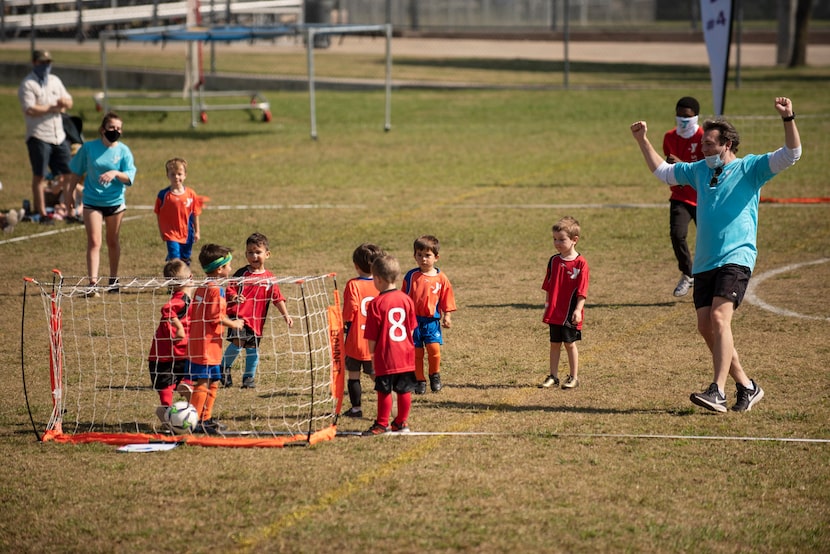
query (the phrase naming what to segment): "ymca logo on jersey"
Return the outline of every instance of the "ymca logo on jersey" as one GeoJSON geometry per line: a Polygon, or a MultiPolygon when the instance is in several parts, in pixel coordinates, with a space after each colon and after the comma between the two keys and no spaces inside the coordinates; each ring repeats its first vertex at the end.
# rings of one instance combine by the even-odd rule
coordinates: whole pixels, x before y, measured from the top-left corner
{"type": "Polygon", "coordinates": [[[571,278],[569,279],[576,280],[581,272],[581,269],[577,268],[575,268],[571,271],[567,272],[570,277],[571,278]]]}
{"type": "Polygon", "coordinates": [[[438,294],[441,289],[441,283],[438,283],[436,282],[432,291],[431,290],[432,294],[438,294]]]}

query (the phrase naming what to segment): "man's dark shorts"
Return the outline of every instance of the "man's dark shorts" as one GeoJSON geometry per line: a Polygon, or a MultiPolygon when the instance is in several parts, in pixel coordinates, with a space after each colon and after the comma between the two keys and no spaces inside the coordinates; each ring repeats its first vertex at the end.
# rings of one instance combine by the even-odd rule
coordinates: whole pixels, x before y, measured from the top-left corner
{"type": "Polygon", "coordinates": [[[70,146],[67,140],[59,145],[54,145],[40,140],[34,137],[30,137],[26,142],[33,175],[44,177],[48,174],[50,169],[53,175],[63,175],[72,173],[69,167],[71,156],[70,146]]]}
{"type": "Polygon", "coordinates": [[[694,303],[696,309],[712,306],[714,297],[722,297],[732,300],[735,310],[739,307],[745,294],[751,275],[751,270],[747,267],[734,264],[727,264],[722,267],[694,275],[694,303]]]}

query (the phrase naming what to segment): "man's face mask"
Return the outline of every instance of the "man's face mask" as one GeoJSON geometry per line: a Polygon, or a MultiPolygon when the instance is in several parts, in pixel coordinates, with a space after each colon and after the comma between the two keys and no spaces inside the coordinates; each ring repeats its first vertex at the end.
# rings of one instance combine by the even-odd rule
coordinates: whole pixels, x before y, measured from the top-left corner
{"type": "Polygon", "coordinates": [[[40,81],[45,81],[50,73],[51,69],[51,64],[39,64],[34,66],[33,71],[40,81]]]}

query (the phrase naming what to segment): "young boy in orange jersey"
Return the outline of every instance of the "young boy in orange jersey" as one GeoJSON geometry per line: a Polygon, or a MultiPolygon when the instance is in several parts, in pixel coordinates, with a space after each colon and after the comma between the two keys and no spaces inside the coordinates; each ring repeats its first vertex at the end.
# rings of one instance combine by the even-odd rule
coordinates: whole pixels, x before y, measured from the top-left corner
{"type": "Polygon", "coordinates": [[[193,189],[184,186],[184,182],[187,176],[187,162],[181,158],[174,158],[167,161],[165,165],[169,186],[158,193],[155,204],[154,211],[157,215],[158,225],[162,240],[166,242],[167,252],[166,261],[178,258],[190,265],[193,245],[200,237],[199,216],[202,210],[202,201],[193,189]]]}
{"type": "Polygon", "coordinates": [[[227,278],[232,270],[231,262],[232,258],[231,249],[215,244],[208,244],[202,247],[198,260],[207,276],[207,281],[194,290],[190,311],[191,329],[188,352],[190,378],[196,382],[191,398],[191,403],[200,415],[197,432],[216,434],[225,430],[225,426],[212,419],[212,414],[221,375],[220,364],[222,360],[222,334],[223,326],[240,330],[244,325],[243,321],[229,318],[226,312],[227,308],[224,289],[214,281],[227,278]]]}
{"type": "Polygon", "coordinates": [[[246,259],[248,264],[234,274],[234,278],[240,278],[241,282],[234,282],[227,287],[228,310],[229,317],[242,320],[244,324],[243,328],[229,330],[227,338],[229,342],[222,360],[222,386],[227,387],[232,386],[231,368],[242,348],[247,352],[241,388],[248,389],[255,389],[255,378],[259,360],[259,347],[269,307],[272,302],[276,306],[289,328],[293,327],[293,321],[287,311],[286,300],[283,296],[273,274],[264,267],[271,254],[267,237],[260,233],[254,233],[246,239],[246,259]]]}
{"type": "Polygon", "coordinates": [[[418,267],[409,271],[404,278],[402,290],[411,297],[415,305],[418,326],[414,334],[416,374],[418,384],[414,392],[418,394],[426,394],[426,382],[424,372],[424,353],[427,353],[430,387],[433,393],[442,389],[440,374],[440,347],[443,343],[441,327],[451,328],[451,313],[457,310],[451,282],[435,264],[439,257],[440,244],[436,236],[424,235],[414,241],[414,256],[418,267]]]}
{"type": "Polygon", "coordinates": [[[368,343],[364,336],[365,324],[368,303],[377,296],[378,291],[375,286],[372,271],[372,264],[377,257],[383,253],[380,247],[370,243],[363,243],[354,250],[352,258],[358,276],[351,279],[347,282],[344,290],[343,313],[345,344],[345,365],[348,373],[347,388],[350,402],[352,406],[343,414],[348,417],[362,417],[362,399],[361,370],[371,378],[375,377],[368,343]]]}
{"type": "Polygon", "coordinates": [[[178,389],[189,402],[192,389],[186,381],[187,371],[187,351],[190,322],[188,311],[191,301],[191,290],[187,283],[191,277],[190,269],[181,259],[174,259],[166,263],[163,270],[164,277],[175,281],[171,288],[171,296],[161,309],[161,318],[152,342],[148,358],[150,378],[154,390],[158,392],[159,402],[156,413],[162,423],[167,408],[172,405],[173,393],[178,384],[178,389]]]}
{"type": "Polygon", "coordinates": [[[379,255],[372,264],[373,281],[379,293],[368,305],[367,310],[365,333],[373,359],[373,366],[375,373],[375,390],[377,394],[377,419],[362,436],[373,436],[389,432],[409,433],[408,419],[411,407],[411,393],[416,385],[415,370],[415,351],[413,339],[413,332],[417,326],[413,301],[409,296],[396,288],[396,282],[400,275],[400,265],[394,257],[387,255],[379,255]],[[393,405],[392,392],[397,395],[397,415],[390,425],[389,421],[393,405]]]}

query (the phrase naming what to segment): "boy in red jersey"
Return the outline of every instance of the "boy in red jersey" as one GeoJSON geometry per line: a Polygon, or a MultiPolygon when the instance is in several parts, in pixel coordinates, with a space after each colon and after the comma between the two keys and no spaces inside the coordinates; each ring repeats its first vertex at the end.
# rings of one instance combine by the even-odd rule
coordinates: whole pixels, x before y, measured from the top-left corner
{"type": "Polygon", "coordinates": [[[540,386],[544,388],[559,385],[558,370],[561,348],[564,343],[568,358],[570,372],[568,377],[562,385],[563,390],[578,387],[578,353],[576,342],[580,340],[584,315],[583,311],[589,283],[589,270],[587,262],[575,249],[580,236],[579,222],[571,217],[562,217],[552,228],[554,246],[558,253],[550,258],[542,288],[547,293],[543,321],[549,324],[550,338],[550,358],[549,374],[540,386]]]}
{"type": "Polygon", "coordinates": [[[372,271],[372,264],[377,257],[383,254],[382,249],[374,244],[363,243],[354,250],[352,258],[358,276],[351,279],[346,283],[343,298],[343,313],[345,344],[345,365],[348,372],[347,389],[352,406],[343,414],[348,417],[362,417],[362,399],[361,370],[371,378],[375,377],[368,343],[364,336],[367,306],[378,294],[378,290],[375,286],[372,271]]]}
{"type": "Polygon", "coordinates": [[[451,313],[457,309],[451,283],[445,274],[434,265],[439,258],[440,243],[436,237],[429,235],[423,235],[414,241],[414,256],[418,266],[408,272],[404,278],[402,290],[410,296],[414,302],[418,324],[414,337],[417,384],[415,394],[426,394],[426,382],[424,372],[424,352],[427,354],[429,378],[432,392],[439,392],[442,387],[440,375],[441,346],[443,342],[441,327],[451,328],[451,313]]]}
{"type": "Polygon", "coordinates": [[[220,368],[222,357],[222,326],[239,329],[244,325],[243,321],[229,318],[226,312],[227,308],[224,289],[215,281],[227,278],[232,270],[231,262],[232,258],[231,249],[215,244],[208,244],[202,247],[198,260],[207,276],[206,282],[195,289],[190,309],[191,329],[188,352],[190,378],[195,381],[195,387],[191,397],[191,403],[196,409],[200,416],[196,431],[215,435],[224,430],[225,426],[212,419],[212,412],[218,390],[221,373],[220,368]]]}
{"type": "Polygon", "coordinates": [[[368,305],[364,335],[372,352],[375,375],[375,390],[377,394],[377,417],[373,425],[362,435],[371,436],[382,434],[389,431],[406,433],[410,430],[407,422],[411,407],[411,394],[416,385],[415,371],[415,349],[413,339],[413,332],[417,325],[413,301],[409,296],[397,289],[395,284],[400,275],[400,265],[394,257],[387,255],[379,255],[372,264],[373,281],[379,293],[368,305]],[[396,392],[398,409],[396,418],[389,424],[393,402],[392,391],[396,392]]]}
{"type": "Polygon", "coordinates": [[[184,182],[187,176],[187,162],[181,158],[174,158],[167,161],[165,166],[170,185],[158,193],[153,211],[157,214],[158,224],[162,240],[166,242],[167,252],[166,261],[178,258],[190,265],[193,245],[200,237],[199,216],[202,210],[202,201],[193,189],[184,186],[184,182]]]}
{"type": "Polygon", "coordinates": [[[242,348],[246,350],[246,359],[241,388],[255,388],[255,378],[259,360],[259,347],[269,306],[273,302],[290,329],[294,322],[288,313],[285,300],[273,274],[265,268],[265,262],[271,254],[267,237],[260,233],[254,233],[246,239],[246,257],[248,265],[237,271],[233,276],[240,279],[227,287],[228,309],[228,317],[241,320],[245,325],[238,329],[229,329],[227,336],[229,342],[222,359],[222,384],[226,387],[232,386],[231,368],[242,348]]]}
{"type": "Polygon", "coordinates": [[[161,319],[153,339],[148,358],[150,376],[153,388],[159,395],[159,405],[156,410],[157,415],[164,423],[164,415],[168,407],[172,405],[173,395],[175,387],[190,402],[192,388],[184,381],[187,374],[186,362],[190,322],[188,311],[191,301],[191,290],[187,283],[191,278],[190,268],[181,260],[175,259],[165,264],[163,271],[164,277],[173,281],[170,298],[161,309],[161,319]]]}
{"type": "MultiPolygon", "coordinates": [[[[688,227],[691,221],[696,221],[697,194],[693,187],[675,185],[670,187],[670,237],[681,275],[673,294],[677,297],[685,296],[693,285],[692,270],[692,259],[687,242],[688,227]]],[[[703,129],[698,123],[699,103],[694,97],[683,97],[676,103],[676,127],[665,133],[663,141],[663,152],[668,163],[685,162],[692,162],[702,159],[701,144],[703,129]]]]}

